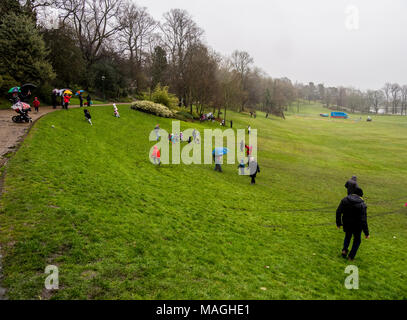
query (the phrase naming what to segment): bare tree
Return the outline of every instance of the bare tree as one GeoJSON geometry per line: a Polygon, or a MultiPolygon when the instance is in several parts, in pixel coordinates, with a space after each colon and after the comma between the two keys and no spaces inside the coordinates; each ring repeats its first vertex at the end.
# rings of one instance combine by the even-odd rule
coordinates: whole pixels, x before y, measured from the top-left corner
{"type": "Polygon", "coordinates": [[[119,33],[119,43],[121,46],[123,53],[128,55],[130,64],[130,79],[135,82],[134,86],[138,88],[140,87],[139,82],[143,62],[143,58],[150,49],[150,45],[154,42],[155,38],[154,30],[156,29],[157,23],[147,11],[147,8],[143,7],[139,7],[132,2],[126,1],[123,7],[120,18],[121,29],[119,33]]]}
{"type": "Polygon", "coordinates": [[[404,115],[407,115],[407,85],[403,85],[401,88],[401,114],[402,116],[404,111],[404,115]]]}
{"type": "Polygon", "coordinates": [[[237,110],[237,106],[240,106],[243,96],[242,88],[241,83],[241,78],[237,71],[233,67],[231,60],[227,57],[223,57],[219,62],[219,67],[217,73],[217,79],[218,79],[222,97],[221,102],[224,108],[224,120],[226,120],[227,109],[233,109],[237,110]]]}
{"type": "Polygon", "coordinates": [[[384,87],[382,89],[383,92],[385,97],[385,111],[386,115],[388,113],[391,91],[391,83],[385,83],[384,87]]]}
{"type": "Polygon", "coordinates": [[[197,113],[201,114],[205,106],[213,105],[213,103],[217,96],[218,83],[216,77],[217,63],[213,56],[211,56],[207,48],[202,44],[198,44],[189,49],[187,55],[188,57],[185,72],[185,80],[188,90],[188,94],[187,98],[190,108],[191,114],[193,104],[195,104],[197,113]]]}
{"type": "Polygon", "coordinates": [[[119,22],[118,18],[122,7],[123,0],[59,0],[58,7],[61,12],[61,17],[64,23],[68,23],[72,26],[78,40],[79,47],[86,62],[87,66],[87,71],[98,59],[101,51],[106,41],[116,34],[122,27],[119,22]]]}
{"type": "Polygon", "coordinates": [[[397,110],[399,102],[400,102],[399,95],[401,89],[398,83],[393,83],[390,88],[391,97],[392,107],[392,112],[393,114],[397,114],[397,110]]]}
{"type": "Polygon", "coordinates": [[[188,93],[185,76],[188,56],[187,55],[189,50],[195,45],[200,43],[203,32],[192,19],[192,18],[187,11],[179,9],[173,9],[164,14],[164,23],[160,26],[161,28],[163,39],[163,44],[170,59],[172,82],[174,84],[176,93],[181,101],[183,101],[184,105],[188,105],[186,100],[188,93]]]}
{"type": "Polygon", "coordinates": [[[369,110],[372,106],[374,110],[376,114],[377,114],[380,108],[380,106],[384,98],[383,92],[380,90],[368,90],[367,93],[367,97],[369,104],[369,110]]]}
{"type": "Polygon", "coordinates": [[[244,94],[245,98],[242,101],[241,106],[241,110],[239,111],[243,111],[248,101],[247,82],[247,77],[249,73],[250,69],[250,67],[253,63],[254,61],[252,57],[245,51],[240,51],[236,50],[232,53],[231,58],[231,62],[235,71],[239,74],[240,78],[241,86],[241,90],[246,93],[244,94]]]}

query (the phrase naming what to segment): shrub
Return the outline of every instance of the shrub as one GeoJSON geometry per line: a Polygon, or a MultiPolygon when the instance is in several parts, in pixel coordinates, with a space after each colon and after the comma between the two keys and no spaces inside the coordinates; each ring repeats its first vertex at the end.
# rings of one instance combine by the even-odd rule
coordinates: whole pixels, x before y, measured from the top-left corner
{"type": "Polygon", "coordinates": [[[174,117],[174,113],[164,105],[155,103],[150,101],[147,101],[143,100],[145,101],[138,101],[134,102],[131,106],[132,109],[147,113],[156,115],[161,117],[170,118],[174,117]]]}
{"type": "Polygon", "coordinates": [[[142,94],[142,96],[143,100],[147,100],[151,101],[155,103],[161,104],[171,109],[176,108],[178,104],[178,99],[175,95],[168,92],[168,87],[166,86],[162,87],[159,83],[154,90],[152,93],[149,89],[149,91],[142,94]]]}
{"type": "Polygon", "coordinates": [[[188,112],[184,111],[180,111],[175,114],[175,118],[176,118],[180,120],[190,121],[194,119],[193,115],[192,115],[188,112]]]}

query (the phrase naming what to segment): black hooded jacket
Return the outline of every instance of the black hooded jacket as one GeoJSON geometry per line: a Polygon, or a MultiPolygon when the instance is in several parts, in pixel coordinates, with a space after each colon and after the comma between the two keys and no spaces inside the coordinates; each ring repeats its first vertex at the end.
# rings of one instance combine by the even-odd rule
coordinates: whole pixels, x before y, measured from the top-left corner
{"type": "Polygon", "coordinates": [[[367,219],[367,207],[362,198],[355,194],[351,194],[342,200],[336,212],[336,223],[338,227],[343,226],[344,231],[347,232],[360,231],[362,230],[367,237],[369,234],[367,219]]]}

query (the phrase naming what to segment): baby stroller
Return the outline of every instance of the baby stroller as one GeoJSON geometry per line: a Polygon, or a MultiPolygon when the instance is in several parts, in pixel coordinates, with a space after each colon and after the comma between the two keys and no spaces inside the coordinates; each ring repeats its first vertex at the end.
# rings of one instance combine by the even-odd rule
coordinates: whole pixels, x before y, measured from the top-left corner
{"type": "Polygon", "coordinates": [[[12,117],[12,121],[16,123],[32,122],[32,118],[28,115],[28,112],[31,111],[30,105],[20,101],[19,101],[12,106],[13,111],[14,109],[18,115],[12,117]]]}
{"type": "Polygon", "coordinates": [[[31,91],[37,87],[32,84],[28,83],[23,85],[20,87],[13,87],[7,92],[12,95],[10,100],[12,103],[12,109],[15,110],[18,115],[12,117],[12,121],[16,123],[32,122],[32,118],[28,114],[29,111],[31,111],[30,104],[26,103],[31,95],[31,91]]]}

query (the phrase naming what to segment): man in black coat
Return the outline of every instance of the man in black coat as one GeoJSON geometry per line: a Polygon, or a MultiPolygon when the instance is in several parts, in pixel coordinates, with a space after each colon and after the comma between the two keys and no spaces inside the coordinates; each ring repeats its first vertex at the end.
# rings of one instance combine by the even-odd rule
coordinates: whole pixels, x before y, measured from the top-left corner
{"type": "Polygon", "coordinates": [[[353,194],[358,186],[357,182],[357,178],[356,176],[352,176],[352,178],[346,182],[345,187],[347,190],[349,195],[353,194]]]}
{"type": "Polygon", "coordinates": [[[251,184],[255,184],[255,179],[257,175],[257,173],[260,173],[260,169],[258,164],[254,157],[250,157],[248,164],[249,169],[250,173],[251,180],[251,184]]]}
{"type": "Polygon", "coordinates": [[[361,234],[363,230],[367,240],[369,237],[369,233],[367,221],[367,207],[362,198],[364,192],[357,186],[353,194],[349,195],[342,200],[336,212],[336,224],[339,230],[342,225],[345,233],[344,246],[342,251],[342,255],[345,259],[348,256],[349,261],[353,261],[361,243],[361,234]],[[350,253],[348,249],[353,235],[353,244],[350,253]]]}

